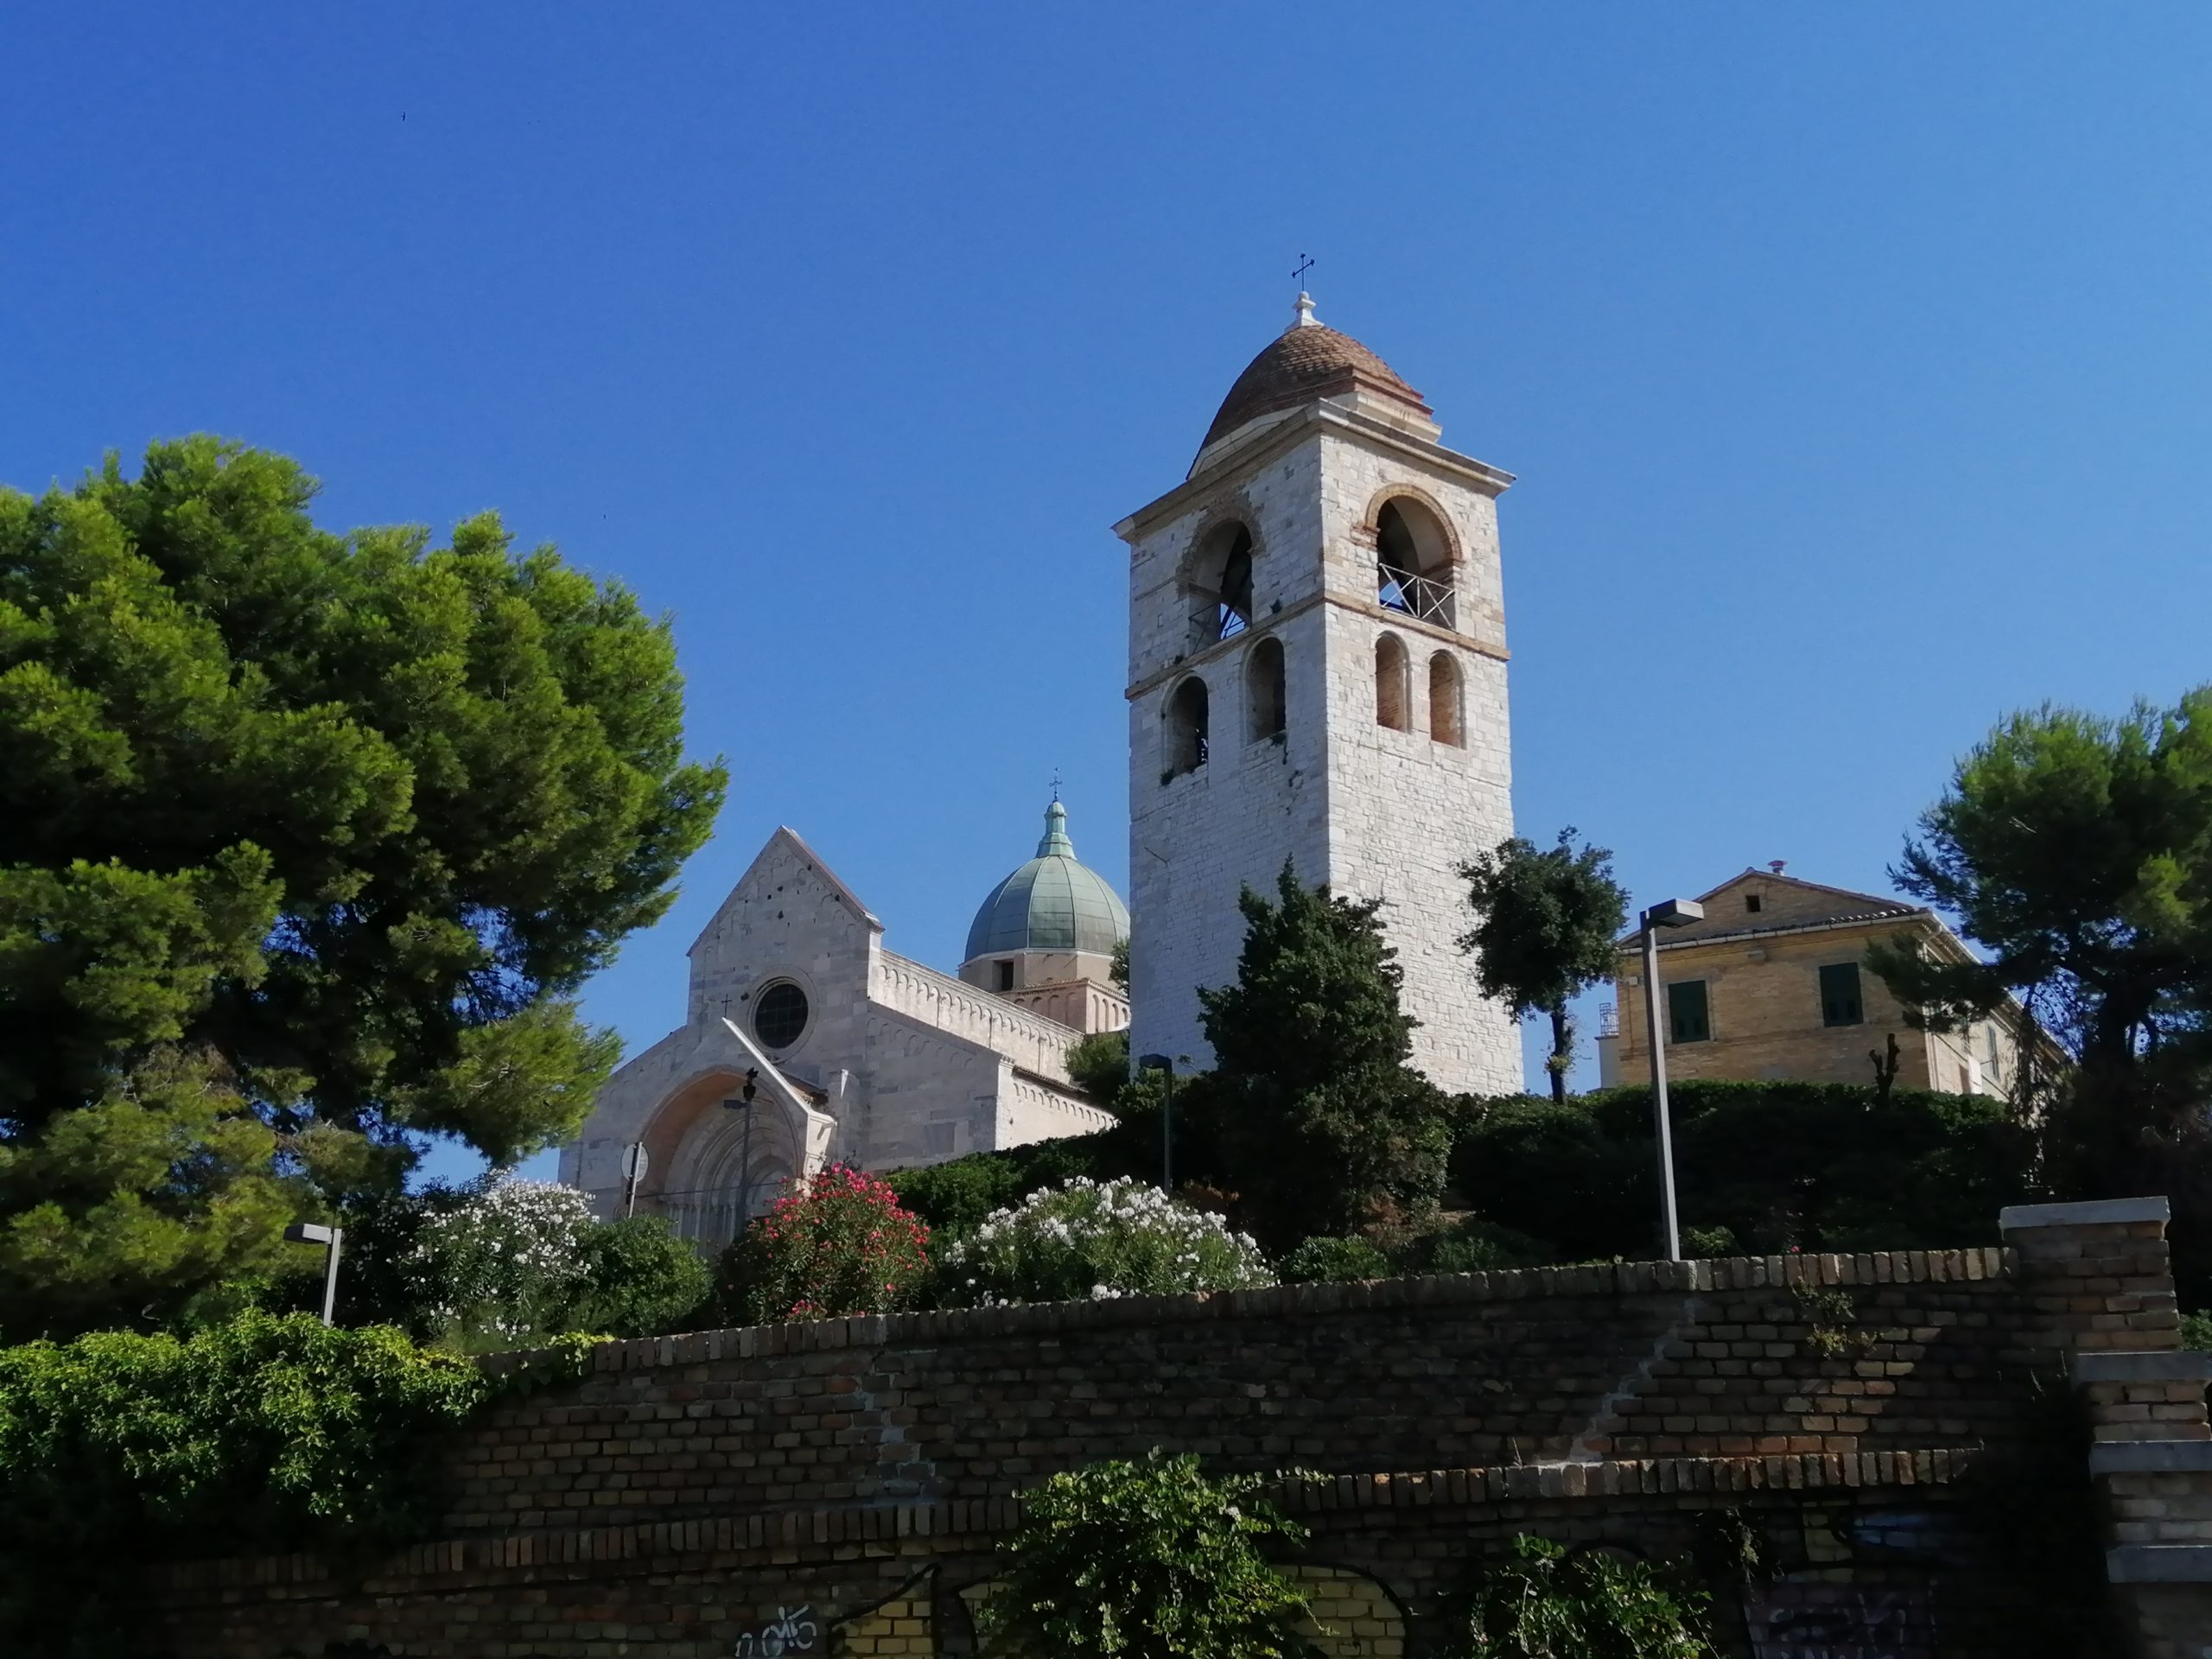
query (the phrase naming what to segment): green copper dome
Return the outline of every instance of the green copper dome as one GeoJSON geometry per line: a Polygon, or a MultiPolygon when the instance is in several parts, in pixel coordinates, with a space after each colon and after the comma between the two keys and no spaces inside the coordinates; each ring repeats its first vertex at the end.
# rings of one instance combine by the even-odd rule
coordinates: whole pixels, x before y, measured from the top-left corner
{"type": "Polygon", "coordinates": [[[1035,857],[1005,878],[982,903],[969,930],[964,959],[1023,951],[1071,951],[1109,955],[1129,935],[1127,907],[1104,879],[1078,861],[1066,831],[1066,810],[1056,798],[1046,810],[1045,831],[1035,857]]]}

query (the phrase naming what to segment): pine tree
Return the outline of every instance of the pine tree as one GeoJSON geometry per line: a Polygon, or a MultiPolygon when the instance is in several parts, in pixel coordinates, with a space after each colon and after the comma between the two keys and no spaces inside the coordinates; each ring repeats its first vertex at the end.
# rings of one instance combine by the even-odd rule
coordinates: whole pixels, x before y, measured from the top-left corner
{"type": "MultiPolygon", "coordinates": [[[[0,494],[0,1249],[44,1262],[57,1320],[91,1317],[68,1284],[92,1285],[99,1274],[67,1258],[103,1249],[92,1218],[129,1196],[232,1241],[144,1273],[143,1289],[173,1291],[186,1263],[252,1261],[276,1220],[259,1198],[237,1213],[197,1184],[211,1166],[253,1187],[272,1166],[311,1171],[330,1186],[396,1185],[416,1131],[449,1132],[503,1163],[572,1133],[619,1048],[577,1019],[573,993],[627,933],[665,911],[676,869],[707,836],[727,782],[721,768],[682,760],[682,690],[669,631],[623,589],[569,568],[550,546],[519,556],[494,515],[468,520],[440,548],[418,527],[327,533],[308,514],[315,483],[286,458],[201,437],[153,446],[135,480],[112,457],[73,490],[0,494]],[[113,1168],[112,1181],[69,1180],[35,1198],[65,1147],[83,1169],[113,1168]],[[174,1131],[168,1174],[147,1185],[145,1159],[174,1131]],[[203,1067],[200,1096],[175,1083],[176,1065],[203,1067]],[[248,1154],[248,1123],[272,1140],[271,1154],[248,1154]],[[157,1135],[130,1117],[131,1103],[171,1125],[157,1135]]],[[[111,1306],[135,1313],[139,1294],[117,1273],[111,1306]]]]}
{"type": "Polygon", "coordinates": [[[2072,1194],[2201,1186],[2204,1100],[2212,1085],[2212,686],[2190,692],[2171,710],[2140,704],[2120,721],[2052,707],[2012,716],[1958,763],[1945,796],[1925,813],[1891,876],[1904,891],[1946,912],[1983,951],[1979,960],[1949,961],[1902,941],[1871,950],[1870,964],[1919,1025],[1944,1030],[1992,1014],[2018,996],[2079,1064],[2050,1116],[2052,1176],[2072,1194]]]}
{"type": "Polygon", "coordinates": [[[1355,901],[1303,886],[1286,862],[1274,903],[1247,887],[1239,901],[1248,927],[1235,984],[1198,990],[1204,1032],[1216,1055],[1217,1071],[1192,1091],[1193,1106],[1207,1110],[1222,1175],[1241,1195],[1256,1234],[1278,1250],[1305,1237],[1367,1228],[1389,1231],[1434,1208],[1450,1145],[1440,1095],[1408,1063],[1414,1020],[1399,1006],[1402,974],[1382,930],[1380,900],[1355,901]]]}
{"type": "Polygon", "coordinates": [[[1576,850],[1572,827],[1561,831],[1555,847],[1543,849],[1525,838],[1513,837],[1459,867],[1459,874],[1468,881],[1476,925],[1458,941],[1461,950],[1476,955],[1478,985],[1485,995],[1505,1002],[1517,1020],[1536,1012],[1548,1016],[1554,1040],[1547,1065],[1554,1100],[1564,1103],[1573,1051],[1574,1025],[1568,1004],[1575,995],[1614,971],[1617,938],[1626,924],[1627,894],[1612,876],[1609,850],[1588,845],[1576,850]]]}

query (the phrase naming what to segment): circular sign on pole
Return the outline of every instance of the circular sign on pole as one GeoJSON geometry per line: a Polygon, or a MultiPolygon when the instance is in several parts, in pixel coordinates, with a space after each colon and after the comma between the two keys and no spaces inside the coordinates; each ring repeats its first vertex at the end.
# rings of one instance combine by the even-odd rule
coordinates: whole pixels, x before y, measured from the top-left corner
{"type": "Polygon", "coordinates": [[[621,1168],[625,1180],[635,1182],[642,1179],[648,1168],[648,1158],[645,1147],[641,1142],[630,1144],[624,1152],[621,1168]]]}

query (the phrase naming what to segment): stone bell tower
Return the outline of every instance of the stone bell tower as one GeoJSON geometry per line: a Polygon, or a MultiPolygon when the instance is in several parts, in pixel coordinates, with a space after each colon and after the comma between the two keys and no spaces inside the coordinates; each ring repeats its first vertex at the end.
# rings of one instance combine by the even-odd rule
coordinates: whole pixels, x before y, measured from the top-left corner
{"type": "Polygon", "coordinates": [[[1231,385],[1184,482],[1115,527],[1131,550],[1129,655],[1133,1054],[1162,1052],[1207,1065],[1195,988],[1232,982],[1244,930],[1236,904],[1241,883],[1269,891],[1287,857],[1304,880],[1387,903],[1382,918],[1403,970],[1415,1063],[1441,1089],[1510,1093],[1524,1086],[1519,1037],[1505,1011],[1477,993],[1473,963],[1453,943],[1471,922],[1454,865],[1511,834],[1505,640],[1495,500],[1511,476],[1441,446],[1431,409],[1385,363],[1357,341],[1320,324],[1302,294],[1292,324],[1231,385]]]}

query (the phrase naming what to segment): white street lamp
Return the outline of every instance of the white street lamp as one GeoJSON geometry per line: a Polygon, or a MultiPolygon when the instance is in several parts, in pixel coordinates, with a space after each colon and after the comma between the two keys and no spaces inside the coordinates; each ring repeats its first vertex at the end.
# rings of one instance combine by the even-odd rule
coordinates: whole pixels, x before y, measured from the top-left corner
{"type": "Polygon", "coordinates": [[[1701,903],[1688,899],[1669,899],[1642,911],[1639,922],[1643,936],[1646,1006],[1660,1167],[1665,1249],[1668,1261],[1681,1260],[1681,1254],[1663,1038],[1660,1005],[1662,988],[1659,978],[1657,932],[1660,928],[1678,928],[1704,919],[1701,903]]]}
{"type": "Polygon", "coordinates": [[[323,1244],[327,1249],[326,1281],[321,1320],[327,1327],[334,1324],[334,1303],[343,1230],[341,1227],[300,1222],[288,1226],[283,1236],[289,1242],[323,1244]]]}

